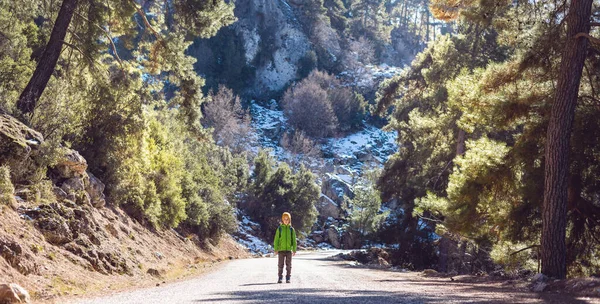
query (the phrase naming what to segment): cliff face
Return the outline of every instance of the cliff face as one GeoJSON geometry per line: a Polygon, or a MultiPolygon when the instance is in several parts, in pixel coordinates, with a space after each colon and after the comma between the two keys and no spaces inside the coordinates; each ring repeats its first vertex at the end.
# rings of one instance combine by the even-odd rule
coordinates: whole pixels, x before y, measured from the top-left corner
{"type": "Polygon", "coordinates": [[[296,79],[299,62],[311,47],[310,43],[295,15],[295,6],[284,0],[250,0],[236,2],[235,14],[238,19],[236,23],[222,30],[213,38],[206,40],[197,40],[190,48],[189,53],[198,59],[196,66],[197,71],[205,76],[209,85],[214,87],[218,83],[224,83],[233,88],[240,93],[255,98],[266,98],[279,91],[283,90],[289,84],[296,79]]]}

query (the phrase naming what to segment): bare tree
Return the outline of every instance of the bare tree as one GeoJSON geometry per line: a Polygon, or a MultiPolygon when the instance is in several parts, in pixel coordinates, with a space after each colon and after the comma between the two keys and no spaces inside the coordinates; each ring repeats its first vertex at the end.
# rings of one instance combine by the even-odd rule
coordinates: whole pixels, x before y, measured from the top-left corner
{"type": "Polygon", "coordinates": [[[343,64],[345,68],[352,71],[356,71],[373,62],[375,55],[375,48],[374,43],[369,40],[369,38],[361,37],[357,40],[352,40],[348,42],[348,48],[345,53],[343,59],[343,64]]]}
{"type": "Polygon", "coordinates": [[[311,81],[302,81],[294,87],[287,90],[283,98],[283,106],[284,112],[292,125],[304,131],[309,136],[320,138],[329,136],[334,134],[335,130],[337,129],[338,121],[328,100],[327,91],[321,87],[318,83],[311,81]]]}
{"type": "Polygon", "coordinates": [[[234,152],[240,152],[244,151],[251,138],[252,130],[250,123],[250,117],[247,112],[242,108],[240,98],[234,94],[232,90],[220,85],[217,92],[213,91],[209,93],[209,97],[210,101],[205,103],[203,108],[204,116],[201,121],[205,127],[213,128],[213,137],[217,144],[228,147],[234,152]]]}

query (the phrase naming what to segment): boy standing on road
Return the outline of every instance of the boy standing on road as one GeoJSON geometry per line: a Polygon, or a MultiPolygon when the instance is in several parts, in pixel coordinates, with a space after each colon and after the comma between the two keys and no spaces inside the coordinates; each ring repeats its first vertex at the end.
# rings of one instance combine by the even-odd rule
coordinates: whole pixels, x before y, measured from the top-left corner
{"type": "Polygon", "coordinates": [[[296,254],[297,248],[296,234],[294,229],[291,225],[291,214],[285,211],[282,215],[282,223],[276,231],[274,242],[274,250],[276,255],[279,255],[278,260],[278,283],[282,283],[284,262],[286,266],[286,283],[290,283],[291,273],[291,268],[292,256],[296,254]]]}

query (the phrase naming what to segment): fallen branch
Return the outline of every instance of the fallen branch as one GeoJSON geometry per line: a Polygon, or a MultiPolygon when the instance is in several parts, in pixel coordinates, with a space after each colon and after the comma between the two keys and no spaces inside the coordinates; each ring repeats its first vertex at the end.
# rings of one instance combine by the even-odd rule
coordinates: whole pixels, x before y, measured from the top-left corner
{"type": "Polygon", "coordinates": [[[535,244],[519,250],[510,254],[511,256],[526,250],[533,248],[540,247],[540,245],[535,244]]]}

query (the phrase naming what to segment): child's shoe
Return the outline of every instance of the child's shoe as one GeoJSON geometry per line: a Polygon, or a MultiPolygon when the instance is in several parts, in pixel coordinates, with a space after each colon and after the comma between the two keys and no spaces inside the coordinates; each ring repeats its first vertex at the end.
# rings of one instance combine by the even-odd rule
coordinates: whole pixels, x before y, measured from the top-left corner
{"type": "Polygon", "coordinates": [[[290,278],[290,276],[286,276],[286,283],[291,283],[290,278]]]}
{"type": "Polygon", "coordinates": [[[281,275],[278,279],[277,283],[282,283],[282,278],[281,275]]]}

